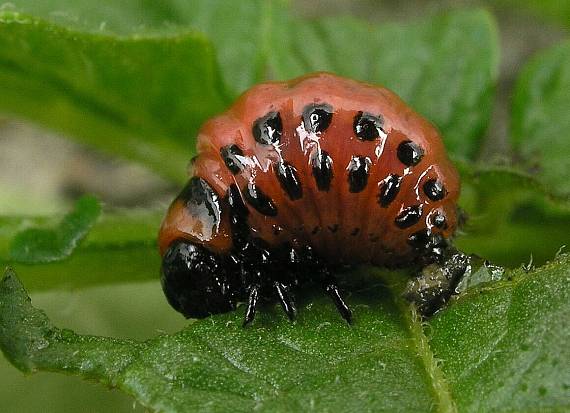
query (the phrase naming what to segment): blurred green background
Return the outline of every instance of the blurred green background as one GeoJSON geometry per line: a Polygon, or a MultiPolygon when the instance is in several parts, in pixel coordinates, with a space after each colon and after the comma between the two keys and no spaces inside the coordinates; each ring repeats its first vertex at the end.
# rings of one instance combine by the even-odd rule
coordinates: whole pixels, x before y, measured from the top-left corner
{"type": "MultiPolygon", "coordinates": [[[[65,210],[83,193],[94,194],[104,202],[106,209],[154,206],[164,210],[178,189],[142,167],[116,159],[109,159],[65,139],[20,120],[4,117],[0,116],[0,215],[47,215],[65,210]]],[[[570,16],[557,13],[552,1],[536,2],[519,2],[506,0],[494,2],[454,1],[350,1],[339,0],[301,1],[293,2],[293,9],[299,17],[321,17],[325,15],[353,15],[377,24],[414,19],[456,8],[483,6],[490,9],[498,21],[501,43],[501,66],[493,117],[482,156],[488,160],[509,157],[511,149],[507,141],[509,104],[514,81],[522,65],[537,51],[555,44],[569,35],[570,16]]],[[[55,324],[73,329],[79,333],[143,339],[154,335],[159,331],[175,331],[187,323],[167,305],[157,281],[83,289],[78,291],[59,291],[32,293],[32,299],[36,307],[44,309],[55,324]]],[[[43,373],[26,378],[4,359],[0,357],[0,410],[8,412],[64,412],[143,411],[125,395],[72,377],[43,373]]]]}

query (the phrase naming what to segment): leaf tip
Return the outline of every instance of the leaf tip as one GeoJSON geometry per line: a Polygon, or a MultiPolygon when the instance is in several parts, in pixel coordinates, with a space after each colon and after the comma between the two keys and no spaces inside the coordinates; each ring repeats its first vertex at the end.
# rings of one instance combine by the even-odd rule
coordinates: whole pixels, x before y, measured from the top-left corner
{"type": "Polygon", "coordinates": [[[53,228],[29,228],[22,231],[15,236],[10,245],[10,259],[16,262],[29,263],[45,263],[62,260],[70,256],[80,243],[87,235],[101,215],[101,205],[97,198],[93,196],[87,195],[80,198],[76,203],[72,211],[65,215],[59,224],[53,228]]]}
{"type": "MultiPolygon", "coordinates": [[[[12,267],[6,265],[2,279],[0,283],[0,310],[4,310],[4,300],[6,295],[10,294],[16,290],[21,290],[27,295],[24,289],[22,284],[12,267]]],[[[1,318],[2,313],[0,313],[0,322],[1,318]]]]}
{"type": "Polygon", "coordinates": [[[8,360],[17,368],[25,373],[32,373],[35,369],[34,360],[34,354],[49,345],[47,338],[53,332],[53,328],[44,312],[33,307],[27,292],[13,269],[7,266],[0,284],[0,349],[8,360]]]}

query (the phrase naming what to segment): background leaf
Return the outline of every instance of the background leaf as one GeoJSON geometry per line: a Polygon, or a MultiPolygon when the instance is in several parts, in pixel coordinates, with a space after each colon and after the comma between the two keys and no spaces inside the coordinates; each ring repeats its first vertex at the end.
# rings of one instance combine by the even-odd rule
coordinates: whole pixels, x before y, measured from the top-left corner
{"type": "Polygon", "coordinates": [[[531,0],[501,0],[488,3],[496,6],[498,4],[505,7],[525,10],[533,14],[560,24],[566,27],[570,27],[570,3],[566,0],[543,0],[539,2],[531,0]]]}
{"type": "Polygon", "coordinates": [[[65,216],[56,228],[48,229],[31,228],[16,234],[11,244],[10,255],[11,260],[18,262],[31,263],[37,263],[59,261],[69,256],[93,226],[100,215],[101,208],[99,203],[95,197],[85,196],[77,201],[74,210],[65,216]]]}
{"type": "Polygon", "coordinates": [[[327,18],[307,23],[292,19],[286,20],[275,26],[273,43],[280,46],[273,49],[270,58],[272,69],[281,80],[313,71],[323,70],[354,78],[384,85],[393,90],[414,108],[433,122],[440,128],[448,150],[459,157],[472,158],[476,155],[482,137],[488,123],[492,105],[492,94],[498,71],[498,34],[493,18],[485,11],[464,11],[422,20],[411,24],[384,24],[374,28],[360,20],[349,18],[327,18]]]}
{"type": "MultiPolygon", "coordinates": [[[[19,271],[28,288],[35,290],[79,288],[95,285],[113,284],[144,280],[158,280],[160,260],[156,243],[157,233],[164,211],[130,209],[103,214],[71,256],[64,260],[47,263],[22,263],[11,260],[9,247],[18,234],[36,227],[48,228],[56,225],[61,218],[55,217],[51,219],[22,217],[0,218],[0,267],[11,266],[19,271]]],[[[57,243],[46,245],[50,248],[57,248],[57,243]]]]}
{"type": "Polygon", "coordinates": [[[184,170],[194,148],[194,135],[204,119],[221,110],[227,101],[218,78],[218,71],[209,42],[200,35],[189,33],[174,36],[125,38],[72,31],[34,17],[12,12],[0,11],[0,85],[3,95],[0,105],[2,110],[32,118],[43,124],[72,136],[99,149],[139,161],[177,182],[185,178],[184,170]]]}
{"type": "Polygon", "coordinates": [[[266,40],[275,6],[272,1],[234,1],[230,8],[227,1],[168,1],[159,3],[133,1],[118,2],[106,0],[94,7],[92,2],[20,0],[0,8],[0,86],[3,91],[0,109],[10,113],[27,117],[104,151],[140,162],[173,181],[181,183],[186,179],[185,169],[194,151],[196,132],[206,119],[223,110],[236,94],[263,78],[265,70],[266,40]]]}
{"type": "MultiPolygon", "coordinates": [[[[185,180],[184,168],[194,151],[195,135],[202,122],[228,105],[232,94],[222,82],[212,48],[206,38],[189,30],[203,30],[218,47],[216,55],[224,77],[234,80],[238,91],[263,77],[266,66],[279,78],[290,78],[306,72],[325,70],[386,85],[394,90],[440,127],[451,151],[460,156],[474,156],[489,116],[491,93],[497,69],[497,40],[493,20],[484,12],[460,12],[410,25],[388,25],[373,29],[359,20],[329,19],[313,22],[289,20],[280,4],[239,2],[242,6],[229,8],[220,2],[199,2],[191,7],[164,3],[164,10],[151,7],[145,16],[133,14],[121,31],[116,16],[105,20],[102,10],[86,18],[86,1],[62,14],[56,4],[40,6],[37,13],[48,20],[25,14],[34,12],[36,2],[21,2],[24,12],[0,10],[0,86],[5,91],[0,109],[31,118],[105,151],[136,160],[177,182],[185,180]],[[175,12],[182,20],[176,23],[158,18],[175,12]],[[105,22],[102,32],[94,30],[105,22]],[[240,40],[238,48],[230,37],[240,40]],[[362,61],[360,66],[347,64],[362,61]],[[361,48],[354,49],[356,39],[361,48]]],[[[128,1],[117,15],[139,9],[128,1]]]]}
{"type": "Polygon", "coordinates": [[[9,9],[36,16],[56,24],[76,30],[113,36],[147,36],[151,34],[158,37],[177,36],[191,31],[203,33],[214,45],[227,88],[234,94],[241,92],[264,77],[264,64],[268,31],[272,29],[273,14],[281,11],[283,1],[275,0],[194,0],[190,2],[182,0],[163,0],[159,2],[144,0],[124,0],[119,2],[112,0],[101,0],[95,5],[91,0],[15,0],[9,9]]]}
{"type": "Polygon", "coordinates": [[[538,176],[553,192],[565,195],[570,201],[570,183],[566,176],[570,170],[570,100],[570,43],[568,41],[537,55],[525,68],[518,81],[513,100],[512,123],[511,122],[513,141],[518,152],[527,164],[528,168],[538,176]]]}
{"type": "Polygon", "coordinates": [[[467,221],[454,241],[456,246],[467,253],[475,253],[490,260],[496,264],[513,268],[530,261],[540,265],[551,259],[562,246],[570,244],[570,205],[565,198],[554,195],[549,188],[532,176],[511,167],[477,166],[467,163],[457,163],[462,177],[462,189],[460,205],[467,213],[467,221]]]}

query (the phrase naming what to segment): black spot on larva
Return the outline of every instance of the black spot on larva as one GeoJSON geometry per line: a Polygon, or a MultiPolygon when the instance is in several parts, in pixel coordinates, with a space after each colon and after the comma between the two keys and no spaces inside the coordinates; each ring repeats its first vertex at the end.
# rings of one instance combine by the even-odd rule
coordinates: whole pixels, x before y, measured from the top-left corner
{"type": "Polygon", "coordinates": [[[256,141],[262,144],[269,145],[274,144],[279,142],[282,134],[282,121],[279,112],[271,112],[266,115],[256,120],[253,125],[252,130],[253,135],[256,141]]]}
{"type": "Polygon", "coordinates": [[[333,114],[333,111],[331,106],[327,104],[312,104],[305,107],[303,111],[303,122],[305,129],[309,132],[313,133],[317,133],[322,132],[327,129],[331,122],[333,114]]]}
{"type": "Polygon", "coordinates": [[[424,183],[423,188],[424,193],[428,196],[429,200],[436,201],[443,199],[446,194],[446,190],[443,184],[439,180],[431,179],[424,183]]]}
{"type": "Polygon", "coordinates": [[[243,201],[242,197],[238,188],[236,184],[231,184],[228,189],[228,202],[233,212],[238,215],[243,217],[247,216],[249,212],[243,201]]]}
{"type": "Polygon", "coordinates": [[[278,235],[283,231],[283,228],[277,225],[273,225],[272,227],[273,231],[273,234],[277,236],[278,235]]]}
{"type": "Polygon", "coordinates": [[[361,192],[366,186],[368,181],[369,173],[371,162],[370,158],[362,156],[353,156],[347,167],[348,172],[349,190],[350,192],[355,193],[361,192]]]}
{"type": "Polygon", "coordinates": [[[219,196],[205,180],[199,177],[195,176],[190,179],[188,183],[179,195],[177,199],[183,202],[187,210],[192,216],[196,217],[202,221],[203,225],[202,235],[204,239],[210,239],[213,235],[214,229],[219,226],[221,214],[221,208],[219,196]]]}
{"type": "Polygon", "coordinates": [[[434,215],[432,220],[432,224],[438,228],[442,229],[446,229],[447,227],[446,217],[442,214],[438,214],[434,215]]]}
{"type": "Polygon", "coordinates": [[[401,180],[400,176],[395,174],[391,174],[384,180],[380,188],[379,198],[379,202],[382,207],[387,207],[396,197],[400,189],[401,180]]]}
{"type": "Polygon", "coordinates": [[[238,188],[236,184],[232,184],[228,189],[227,194],[228,203],[230,206],[230,222],[232,230],[232,238],[236,246],[240,246],[247,242],[250,230],[247,219],[249,212],[245,204],[238,188]]]}
{"type": "Polygon", "coordinates": [[[319,226],[315,226],[312,231],[312,233],[311,231],[312,235],[316,235],[320,230],[321,228],[319,226]]]}
{"type": "Polygon", "coordinates": [[[369,233],[369,241],[373,243],[374,243],[378,242],[380,238],[379,235],[371,233],[370,235],[369,233]]]}
{"type": "Polygon", "coordinates": [[[245,198],[248,203],[259,212],[264,215],[269,216],[277,216],[277,209],[272,200],[265,194],[252,182],[251,182],[241,191],[245,194],[245,198]]]}
{"type": "Polygon", "coordinates": [[[302,186],[297,173],[296,168],[288,163],[283,161],[278,163],[275,168],[275,171],[282,188],[288,195],[291,200],[296,200],[301,198],[303,193],[302,186]]]}
{"type": "Polygon", "coordinates": [[[383,118],[380,116],[375,116],[368,113],[358,112],[354,119],[353,125],[353,129],[358,139],[365,141],[370,141],[374,140],[379,137],[381,133],[385,133],[383,129],[383,118]]]}
{"type": "Polygon", "coordinates": [[[418,164],[421,160],[424,154],[423,149],[419,145],[409,140],[407,140],[400,143],[397,149],[397,154],[398,158],[404,165],[409,166],[414,166],[418,164]]]}
{"type": "Polygon", "coordinates": [[[333,161],[327,152],[323,150],[317,150],[312,153],[311,158],[312,172],[317,184],[318,189],[322,191],[328,191],[330,187],[331,182],[333,175],[332,164],[333,166],[333,161]]]}
{"type": "Polygon", "coordinates": [[[422,213],[422,209],[421,205],[415,205],[406,208],[395,218],[395,222],[398,227],[402,229],[407,228],[415,224],[420,220],[422,213]]]}
{"type": "Polygon", "coordinates": [[[360,232],[360,228],[355,228],[351,231],[350,235],[353,236],[357,236],[360,232]]]}
{"type": "Polygon", "coordinates": [[[237,145],[234,144],[225,146],[220,149],[220,154],[226,166],[234,175],[240,172],[243,168],[243,164],[240,158],[243,157],[243,152],[237,145]]]}
{"type": "Polygon", "coordinates": [[[425,230],[418,231],[414,233],[409,236],[407,241],[413,248],[418,249],[425,248],[429,241],[429,236],[430,234],[428,230],[424,229],[425,230]]]}
{"type": "Polygon", "coordinates": [[[331,233],[335,233],[339,229],[339,225],[337,224],[335,224],[331,226],[328,226],[328,228],[331,233]]]}

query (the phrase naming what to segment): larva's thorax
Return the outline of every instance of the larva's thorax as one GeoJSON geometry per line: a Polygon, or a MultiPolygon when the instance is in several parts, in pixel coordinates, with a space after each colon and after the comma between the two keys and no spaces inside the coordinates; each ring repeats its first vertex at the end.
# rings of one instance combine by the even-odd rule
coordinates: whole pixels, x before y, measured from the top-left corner
{"type": "Polygon", "coordinates": [[[273,249],[285,244],[296,246],[310,245],[322,257],[332,263],[355,263],[370,262],[381,265],[401,264],[420,254],[424,246],[438,237],[449,238],[456,228],[456,204],[459,193],[458,175],[447,157],[441,140],[435,128],[388,90],[327,74],[318,74],[288,82],[262,84],[245,93],[228,111],[205,124],[198,137],[198,154],[191,166],[192,179],[187,187],[172,205],[162,227],[160,237],[161,251],[165,251],[174,239],[183,238],[202,245],[216,253],[227,253],[232,250],[236,219],[246,222],[250,237],[263,239],[273,249]],[[236,215],[228,197],[230,190],[244,202],[244,211],[236,215]]]}

